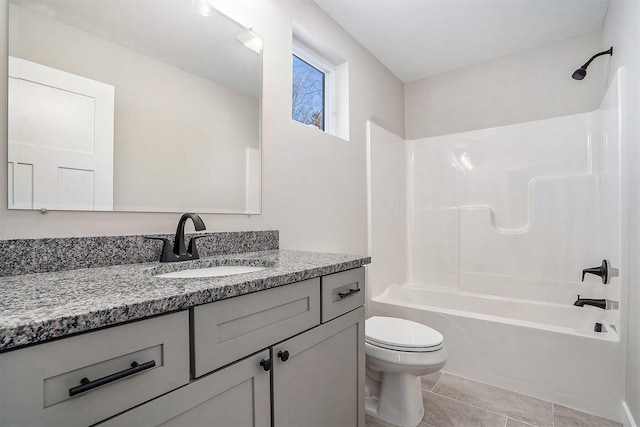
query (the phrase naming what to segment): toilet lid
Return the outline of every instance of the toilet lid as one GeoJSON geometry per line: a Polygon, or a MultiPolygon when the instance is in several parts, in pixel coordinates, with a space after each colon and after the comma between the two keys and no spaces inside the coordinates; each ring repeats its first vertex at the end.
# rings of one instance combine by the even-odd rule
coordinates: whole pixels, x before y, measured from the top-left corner
{"type": "Polygon", "coordinates": [[[432,351],[441,346],[443,342],[443,336],[437,331],[425,325],[419,323],[404,319],[374,316],[366,320],[365,325],[365,331],[366,341],[371,344],[385,348],[392,349],[412,351],[432,351]]]}

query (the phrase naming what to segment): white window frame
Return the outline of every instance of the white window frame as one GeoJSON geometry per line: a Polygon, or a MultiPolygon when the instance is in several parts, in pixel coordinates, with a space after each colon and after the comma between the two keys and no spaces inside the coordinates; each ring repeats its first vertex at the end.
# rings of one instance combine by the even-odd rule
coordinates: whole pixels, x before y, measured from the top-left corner
{"type": "Polygon", "coordinates": [[[324,121],[324,131],[333,134],[335,133],[335,66],[319,54],[314,50],[294,39],[292,51],[294,55],[318,70],[324,74],[324,109],[323,113],[324,121]]]}
{"type": "Polygon", "coordinates": [[[324,43],[296,22],[292,20],[292,54],[324,73],[325,86],[324,101],[324,132],[349,142],[349,63],[343,56],[324,43]]]}

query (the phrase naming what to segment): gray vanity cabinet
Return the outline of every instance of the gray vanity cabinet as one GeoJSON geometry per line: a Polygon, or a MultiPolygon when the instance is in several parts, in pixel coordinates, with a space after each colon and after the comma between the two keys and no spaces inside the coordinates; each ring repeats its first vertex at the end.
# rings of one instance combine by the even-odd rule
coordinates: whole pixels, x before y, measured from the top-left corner
{"type": "Polygon", "coordinates": [[[358,268],[192,308],[191,314],[192,368],[193,379],[190,384],[105,422],[102,426],[181,426],[245,427],[262,426],[285,427],[364,427],[364,268],[358,268]],[[234,362],[252,353],[250,357],[234,362]]]}
{"type": "Polygon", "coordinates": [[[194,427],[212,426],[217,427],[271,427],[271,401],[273,405],[273,427],[364,427],[364,391],[361,379],[364,378],[364,307],[344,315],[240,361],[194,380],[188,385],[100,424],[101,427],[157,426],[194,427]],[[264,369],[265,361],[271,361],[270,371],[264,369]],[[271,381],[273,381],[273,395],[271,391],[271,381]]]}
{"type": "Polygon", "coordinates": [[[195,307],[182,311],[0,354],[0,426],[34,426],[47,425],[84,426],[96,423],[104,426],[327,427],[364,427],[364,267],[345,271],[195,307]],[[136,370],[138,362],[147,362],[151,366],[71,396],[69,391],[97,379],[110,378],[111,374],[136,370]]]}

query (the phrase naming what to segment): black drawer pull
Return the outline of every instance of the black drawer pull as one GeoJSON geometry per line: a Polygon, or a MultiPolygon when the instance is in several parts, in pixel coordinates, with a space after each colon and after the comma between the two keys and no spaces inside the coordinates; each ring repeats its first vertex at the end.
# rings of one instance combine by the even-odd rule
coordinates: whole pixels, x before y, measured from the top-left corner
{"type": "Polygon", "coordinates": [[[347,292],[342,292],[338,293],[338,294],[340,298],[341,299],[345,298],[360,292],[361,289],[351,289],[347,292]]]}
{"type": "Polygon", "coordinates": [[[69,396],[74,396],[98,387],[135,374],[148,369],[153,368],[156,364],[155,360],[153,360],[142,364],[139,364],[135,361],[131,363],[131,368],[91,381],[86,377],[81,379],[81,385],[73,387],[69,389],[69,396]]]}

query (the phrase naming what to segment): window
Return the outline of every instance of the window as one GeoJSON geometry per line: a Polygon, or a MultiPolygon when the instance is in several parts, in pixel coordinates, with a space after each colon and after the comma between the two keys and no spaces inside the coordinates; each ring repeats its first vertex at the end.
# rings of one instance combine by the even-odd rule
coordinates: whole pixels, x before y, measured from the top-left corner
{"type": "Polygon", "coordinates": [[[325,130],[325,73],[305,61],[294,54],[293,59],[292,109],[292,115],[293,119],[302,123],[315,126],[321,130],[325,130]]]}
{"type": "Polygon", "coordinates": [[[320,42],[298,24],[293,22],[292,82],[292,119],[307,125],[314,126],[321,130],[347,140],[349,135],[348,102],[348,63],[338,54],[320,42]]]}

